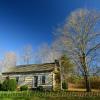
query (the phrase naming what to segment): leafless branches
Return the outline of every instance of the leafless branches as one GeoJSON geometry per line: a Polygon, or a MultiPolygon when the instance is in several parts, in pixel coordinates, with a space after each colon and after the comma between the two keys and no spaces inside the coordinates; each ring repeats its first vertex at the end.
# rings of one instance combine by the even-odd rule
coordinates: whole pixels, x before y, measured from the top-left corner
{"type": "MultiPolygon", "coordinates": [[[[100,31],[98,27],[100,27],[100,13],[95,11],[91,11],[84,9],[86,10],[82,9],[78,9],[80,10],[76,10],[76,11],[71,13],[71,15],[67,19],[64,24],[63,27],[60,27],[57,32],[58,33],[59,33],[57,38],[56,41],[59,41],[55,43],[62,44],[63,46],[62,51],[68,54],[71,59],[73,59],[73,60],[78,67],[79,67],[86,79],[86,82],[88,82],[89,68],[89,62],[88,58],[91,59],[91,63],[92,62],[95,56],[99,56],[98,57],[100,60],[100,55],[98,55],[97,51],[100,50],[100,31]]],[[[59,50],[59,45],[58,48],[59,50]]],[[[92,66],[93,68],[93,63],[92,66]]],[[[96,62],[97,64],[97,61],[96,62]]]]}

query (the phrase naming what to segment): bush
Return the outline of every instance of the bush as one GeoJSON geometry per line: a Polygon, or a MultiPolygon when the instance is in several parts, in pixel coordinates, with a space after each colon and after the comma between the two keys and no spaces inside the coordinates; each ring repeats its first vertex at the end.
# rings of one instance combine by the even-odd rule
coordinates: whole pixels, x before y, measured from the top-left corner
{"type": "Polygon", "coordinates": [[[68,84],[65,82],[62,83],[62,88],[64,89],[68,89],[68,84]]]}
{"type": "Polygon", "coordinates": [[[39,91],[43,91],[43,89],[44,91],[43,86],[38,86],[37,89],[39,91]]]}
{"type": "Polygon", "coordinates": [[[15,91],[16,89],[16,80],[14,79],[8,79],[4,80],[4,81],[2,85],[2,90],[5,91],[15,91]]]}
{"type": "MultiPolygon", "coordinates": [[[[100,76],[90,76],[90,83],[91,89],[100,89],[100,76]]],[[[77,82],[72,83],[74,82],[69,82],[74,85],[70,88],[85,88],[85,81],[83,77],[81,79],[80,77],[79,81],[77,77],[77,82]]]]}
{"type": "Polygon", "coordinates": [[[9,82],[9,90],[11,91],[15,91],[16,89],[17,83],[15,79],[10,79],[9,82]]]}
{"type": "Polygon", "coordinates": [[[8,80],[7,79],[5,80],[4,81],[2,85],[2,90],[4,91],[8,91],[8,80]]]}
{"type": "Polygon", "coordinates": [[[2,84],[0,82],[0,92],[2,89],[2,84]]]}
{"type": "Polygon", "coordinates": [[[23,91],[28,90],[28,86],[26,85],[24,85],[20,87],[20,90],[23,91]]]}

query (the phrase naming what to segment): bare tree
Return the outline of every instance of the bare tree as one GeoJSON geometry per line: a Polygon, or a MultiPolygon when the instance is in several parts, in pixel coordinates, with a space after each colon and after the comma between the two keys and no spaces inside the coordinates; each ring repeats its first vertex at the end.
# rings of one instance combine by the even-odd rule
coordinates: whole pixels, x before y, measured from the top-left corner
{"type": "Polygon", "coordinates": [[[59,58],[61,54],[57,52],[53,46],[52,47],[48,46],[49,45],[45,43],[41,45],[38,49],[36,53],[35,61],[36,59],[38,63],[49,63],[54,62],[54,60],[59,58]]]}
{"type": "Polygon", "coordinates": [[[2,73],[3,69],[3,60],[0,60],[0,73],[2,73]]]}
{"type": "Polygon", "coordinates": [[[49,46],[45,43],[44,43],[40,45],[37,50],[35,54],[36,54],[35,57],[35,61],[38,63],[47,63],[48,62],[46,58],[47,58],[47,55],[49,51],[49,46]]]}
{"type": "Polygon", "coordinates": [[[31,45],[27,45],[23,48],[22,53],[22,60],[23,60],[25,64],[29,64],[31,61],[33,57],[33,49],[31,45]]]}
{"type": "Polygon", "coordinates": [[[16,66],[17,58],[16,53],[14,52],[7,52],[6,54],[5,52],[4,58],[2,64],[3,69],[2,67],[3,71],[7,71],[16,66]]]}
{"type": "Polygon", "coordinates": [[[91,71],[91,72],[93,76],[100,76],[100,67],[99,66],[95,66],[89,70],[91,71]]]}
{"type": "MultiPolygon", "coordinates": [[[[67,19],[62,27],[57,28],[56,34],[57,34],[56,42],[56,46],[58,43],[58,49],[59,49],[63,52],[67,53],[68,55],[74,62],[79,68],[82,73],[82,74],[84,77],[86,85],[86,88],[87,92],[91,91],[89,79],[90,69],[88,68],[93,67],[93,64],[94,60],[97,56],[98,59],[100,59],[100,52],[98,52],[100,49],[100,30],[99,32],[100,26],[99,28],[100,13],[95,11],[91,11],[84,9],[80,9],[73,12],[72,12],[70,16],[67,19]]],[[[94,61],[96,61],[97,64],[97,60],[94,61]]]]}

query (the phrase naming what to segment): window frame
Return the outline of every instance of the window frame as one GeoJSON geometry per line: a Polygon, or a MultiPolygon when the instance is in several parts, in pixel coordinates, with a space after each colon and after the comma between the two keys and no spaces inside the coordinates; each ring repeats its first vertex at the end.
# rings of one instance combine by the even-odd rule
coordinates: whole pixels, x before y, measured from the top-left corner
{"type": "Polygon", "coordinates": [[[41,81],[42,85],[45,85],[46,83],[46,76],[44,75],[41,76],[41,81]]]}

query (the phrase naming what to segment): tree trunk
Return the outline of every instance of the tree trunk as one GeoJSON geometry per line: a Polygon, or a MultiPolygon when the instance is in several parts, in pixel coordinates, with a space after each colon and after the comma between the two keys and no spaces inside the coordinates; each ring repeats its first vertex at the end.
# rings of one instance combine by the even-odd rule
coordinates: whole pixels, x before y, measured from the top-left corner
{"type": "Polygon", "coordinates": [[[85,78],[85,82],[86,90],[87,92],[91,92],[90,82],[89,77],[90,76],[86,75],[83,77],[85,78]]]}
{"type": "Polygon", "coordinates": [[[84,76],[86,89],[87,92],[91,92],[90,82],[89,77],[89,73],[88,66],[86,64],[86,57],[84,52],[82,56],[82,62],[81,60],[82,66],[82,67],[84,70],[84,76]]]}

